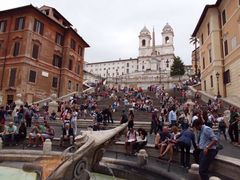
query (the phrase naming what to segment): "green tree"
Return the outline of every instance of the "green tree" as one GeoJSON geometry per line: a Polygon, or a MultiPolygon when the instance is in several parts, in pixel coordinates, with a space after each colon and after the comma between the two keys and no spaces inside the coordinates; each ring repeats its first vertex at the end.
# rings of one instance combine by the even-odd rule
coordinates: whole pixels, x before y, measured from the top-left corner
{"type": "Polygon", "coordinates": [[[179,76],[180,79],[180,76],[185,74],[184,64],[183,63],[181,59],[180,60],[180,56],[179,58],[178,56],[174,58],[174,61],[172,67],[171,65],[171,70],[170,75],[173,76],[179,76]]]}

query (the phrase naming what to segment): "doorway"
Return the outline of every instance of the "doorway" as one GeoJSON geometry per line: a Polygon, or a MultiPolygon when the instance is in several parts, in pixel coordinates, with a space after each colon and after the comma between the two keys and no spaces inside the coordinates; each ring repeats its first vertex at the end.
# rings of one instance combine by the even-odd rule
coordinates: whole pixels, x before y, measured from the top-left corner
{"type": "Polygon", "coordinates": [[[7,103],[9,106],[12,102],[13,104],[14,99],[14,95],[7,95],[7,103]]]}

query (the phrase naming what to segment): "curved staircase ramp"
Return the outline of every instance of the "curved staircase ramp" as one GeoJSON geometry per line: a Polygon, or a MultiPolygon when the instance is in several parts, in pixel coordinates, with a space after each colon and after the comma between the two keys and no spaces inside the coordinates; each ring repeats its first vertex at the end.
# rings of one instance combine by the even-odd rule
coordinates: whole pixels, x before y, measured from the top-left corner
{"type": "MultiPolygon", "coordinates": [[[[63,180],[66,176],[67,178],[72,179],[76,178],[75,175],[79,170],[79,165],[77,165],[83,161],[85,163],[87,171],[92,169],[93,166],[101,160],[101,157],[99,160],[98,153],[97,155],[99,149],[105,146],[107,142],[109,143],[111,142],[122,133],[124,132],[127,126],[127,123],[124,124],[122,124],[115,128],[110,130],[96,131],[86,131],[85,134],[77,136],[75,140],[75,144],[78,148],[75,152],[70,155],[71,156],[67,155],[67,156],[63,158],[62,156],[62,161],[58,162],[59,163],[57,167],[53,170],[52,169],[52,173],[48,172],[49,173],[46,179],[48,180],[52,179],[57,180],[63,180]],[[84,144],[81,142],[85,142],[84,144]]],[[[43,175],[44,173],[44,168],[43,170],[43,175]]],[[[82,179],[84,180],[84,178],[80,178],[82,179]]]]}

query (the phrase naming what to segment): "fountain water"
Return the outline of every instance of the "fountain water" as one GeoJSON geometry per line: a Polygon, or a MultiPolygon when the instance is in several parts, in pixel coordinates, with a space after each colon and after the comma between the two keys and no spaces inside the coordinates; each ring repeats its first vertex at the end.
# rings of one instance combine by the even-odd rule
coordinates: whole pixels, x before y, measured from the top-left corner
{"type": "Polygon", "coordinates": [[[117,180],[115,176],[114,175],[113,171],[109,166],[107,162],[104,162],[104,166],[105,165],[112,176],[114,180],[117,180]]]}

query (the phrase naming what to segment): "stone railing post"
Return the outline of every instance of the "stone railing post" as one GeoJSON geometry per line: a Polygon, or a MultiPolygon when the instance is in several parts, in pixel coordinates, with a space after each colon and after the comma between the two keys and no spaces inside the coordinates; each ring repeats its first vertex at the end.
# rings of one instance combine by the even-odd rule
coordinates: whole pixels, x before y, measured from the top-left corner
{"type": "Polygon", "coordinates": [[[46,154],[51,152],[52,148],[52,143],[50,139],[46,139],[44,143],[43,144],[43,153],[46,154]]]}
{"type": "Polygon", "coordinates": [[[222,180],[220,178],[213,176],[208,179],[210,180],[222,180]]]}
{"type": "Polygon", "coordinates": [[[57,113],[58,107],[58,103],[56,102],[57,98],[57,95],[56,94],[52,94],[51,97],[51,102],[49,104],[49,113],[51,114],[53,112],[57,113]]]}
{"type": "Polygon", "coordinates": [[[138,154],[137,152],[137,163],[140,167],[146,165],[147,163],[147,159],[148,155],[145,149],[141,149],[139,152],[138,154]]]}
{"type": "Polygon", "coordinates": [[[199,171],[199,165],[197,164],[192,164],[191,167],[188,172],[188,179],[191,180],[200,180],[199,171]]]}

